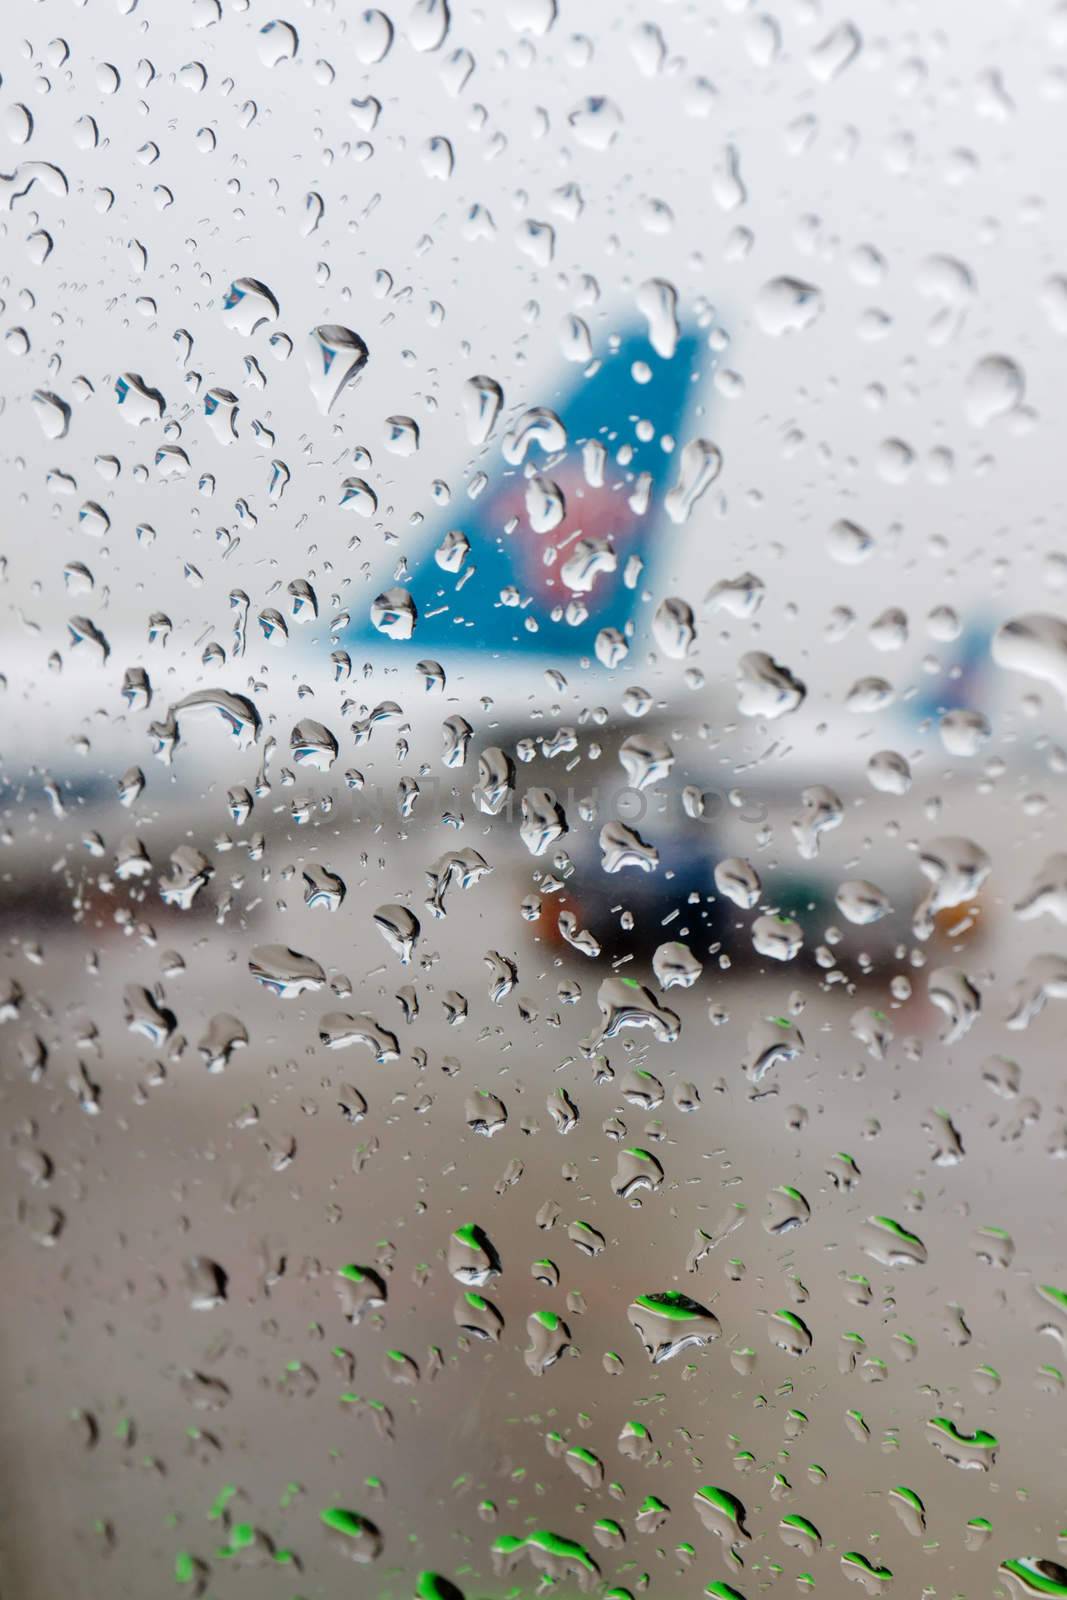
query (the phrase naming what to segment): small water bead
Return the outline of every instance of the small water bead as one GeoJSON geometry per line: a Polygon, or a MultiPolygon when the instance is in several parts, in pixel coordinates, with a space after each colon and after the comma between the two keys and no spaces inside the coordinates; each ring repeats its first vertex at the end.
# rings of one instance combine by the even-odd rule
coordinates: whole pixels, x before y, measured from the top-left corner
{"type": "Polygon", "coordinates": [[[884,750],[873,753],[868,760],[866,769],[869,782],[873,788],[882,793],[898,795],[906,794],[911,787],[912,779],[911,769],[907,760],[902,754],[891,750],[884,750]]]}
{"type": "Polygon", "coordinates": [[[845,697],[845,707],[851,713],[858,715],[874,714],[883,710],[893,703],[896,694],[893,686],[885,679],[872,674],[858,679],[850,688],[845,697]]]}
{"type": "Polygon", "coordinates": [[[643,1190],[654,1192],[661,1187],[664,1177],[664,1169],[658,1160],[647,1150],[637,1147],[620,1150],[612,1186],[614,1193],[624,1199],[629,1199],[643,1190]]]}
{"type": "Polygon", "coordinates": [[[413,597],[407,589],[397,586],[378,595],[371,605],[370,616],[373,626],[388,638],[396,640],[407,640],[411,638],[418,620],[418,610],[413,597]]]}
{"type": "Polygon", "coordinates": [[[223,690],[197,690],[171,705],[163,718],[149,725],[149,733],[153,740],[155,755],[166,764],[170,764],[181,741],[181,728],[188,721],[220,721],[230,734],[238,749],[244,750],[258,741],[261,730],[260,715],[253,703],[243,695],[223,690]]]}
{"type": "Polygon", "coordinates": [[[960,708],[949,711],[941,717],[938,727],[942,744],[948,753],[956,757],[971,758],[978,755],[991,736],[992,730],[988,719],[980,712],[960,708]]]}
{"type": "Polygon", "coordinates": [[[214,868],[209,859],[193,846],[181,846],[171,854],[169,876],[159,878],[159,894],[164,904],[172,905],[183,911],[191,909],[197,896],[214,875],[214,868]]]}
{"type": "Polygon", "coordinates": [[[279,998],[291,1000],[308,991],[315,991],[326,983],[326,973],[317,960],[281,944],[265,944],[253,948],[248,965],[252,977],[279,998]]]}
{"type": "Polygon", "coordinates": [[[428,139],[421,148],[420,156],[422,168],[426,176],[438,181],[446,181],[451,178],[455,164],[455,156],[451,142],[442,135],[435,135],[428,139]]]}
{"type": "Polygon", "coordinates": [[[138,373],[127,372],[119,375],[114,384],[117,403],[121,408],[124,419],[135,428],[139,428],[146,423],[159,422],[162,418],[167,405],[164,396],[138,373]]]}
{"type": "Polygon", "coordinates": [[[696,640],[696,629],[693,611],[688,602],[679,597],[667,597],[660,602],[653,617],[652,630],[657,646],[671,660],[684,660],[691,652],[696,640]]]}
{"type": "MultiPolygon", "coordinates": [[[[931,1001],[945,1016],[946,1024],[939,1036],[942,1044],[954,1044],[963,1038],[979,1018],[982,1002],[980,992],[965,972],[955,968],[939,968],[929,973],[927,981],[928,994],[931,1001]]],[[[1063,964],[1064,974],[1067,980],[1067,964],[1063,964]]],[[[1043,985],[1038,983],[1038,991],[1043,993],[1043,985]]],[[[1038,1010],[1043,1002],[1043,997],[1038,1004],[1038,1010]]]]}
{"type": "Polygon", "coordinates": [[[379,1557],[384,1547],[384,1540],[377,1526],[361,1514],[347,1509],[335,1507],[324,1510],[320,1513],[320,1520],[326,1532],[330,1547],[347,1558],[361,1564],[370,1563],[379,1557]]]}
{"type": "Polygon", "coordinates": [[[758,612],[765,594],[765,587],[761,579],[749,571],[734,579],[717,581],[707,593],[704,603],[714,610],[724,610],[740,620],[748,620],[758,612]]]}
{"type": "Polygon", "coordinates": [[[390,18],[382,11],[375,9],[365,9],[356,19],[351,37],[352,45],[357,61],[364,66],[373,66],[383,61],[390,51],[394,38],[394,29],[390,18]]]}
{"type": "Polygon", "coordinates": [[[318,1026],[319,1041],[325,1049],[336,1050],[349,1048],[355,1045],[364,1045],[370,1050],[377,1063],[382,1065],[399,1058],[399,1045],[396,1035],[379,1024],[373,1017],[366,1013],[355,1015],[344,1012],[331,1012],[323,1015],[318,1026]]]}
{"type": "Polygon", "coordinates": [[[714,870],[714,879],[717,891],[742,909],[752,909],[759,901],[762,891],[762,884],[758,873],[749,861],[741,858],[731,857],[718,862],[714,870]]]}
{"type": "Polygon", "coordinates": [[[775,1347],[787,1354],[796,1357],[806,1354],[812,1345],[813,1339],[812,1332],[801,1318],[787,1309],[780,1309],[768,1316],[768,1338],[775,1347]]]}
{"type": "Polygon", "coordinates": [[[31,406],[45,438],[53,442],[65,438],[68,432],[71,418],[71,408],[62,398],[50,391],[38,389],[31,396],[31,406]]]}
{"type": "Polygon", "coordinates": [[[568,441],[567,431],[557,414],[548,407],[534,406],[522,413],[504,436],[501,447],[505,460],[512,466],[522,466],[531,448],[537,446],[544,455],[551,456],[566,449],[568,441]]]}
{"type": "Polygon", "coordinates": [[[783,1543],[788,1547],[799,1551],[804,1557],[810,1557],[817,1553],[822,1545],[822,1537],[816,1526],[807,1518],[797,1513],[789,1513],[782,1517],[779,1523],[779,1535],[783,1543]]]}
{"type": "Polygon", "coordinates": [[[654,278],[645,281],[638,289],[636,299],[637,308],[647,320],[649,340],[655,352],[665,360],[673,360],[680,334],[677,310],[678,296],[675,287],[664,279],[654,278]]]}
{"type": "Polygon", "coordinates": [[[893,910],[886,894],[876,885],[866,880],[849,880],[839,885],[835,893],[835,904],[848,921],[856,925],[866,926],[878,921],[893,910]]]}
{"type": "Polygon", "coordinates": [[[837,643],[848,635],[855,623],[856,619],[855,613],[848,606],[836,606],[831,611],[823,636],[828,643],[837,643]]]}
{"type": "Polygon", "coordinates": [[[958,1131],[948,1113],[938,1109],[932,1109],[924,1118],[921,1125],[929,1140],[932,1160],[935,1166],[955,1166],[964,1158],[964,1147],[958,1131]]]}
{"type": "Polygon", "coordinates": [[[862,1250],[882,1266],[891,1267],[922,1265],[927,1261],[927,1250],[921,1239],[894,1219],[884,1216],[874,1216],[869,1218],[860,1231],[859,1240],[862,1250]]]}
{"type": "Polygon", "coordinates": [[[751,1540],[752,1536],[746,1524],[746,1509],[742,1501],[729,1491],[716,1486],[705,1485],[694,1491],[693,1500],[694,1506],[703,1525],[728,1547],[738,1547],[751,1540]]]}
{"type": "Polygon", "coordinates": [[[503,405],[504,395],[500,384],[492,377],[477,375],[467,380],[463,388],[461,404],[469,443],[478,446],[484,444],[492,433],[503,405]]]}
{"type": "Polygon", "coordinates": [[[535,1280],[551,1288],[557,1287],[560,1280],[560,1271],[555,1262],[547,1258],[542,1258],[531,1264],[531,1273],[535,1280]]]}
{"type": "Polygon", "coordinates": [[[607,1240],[602,1232],[584,1219],[577,1219],[569,1223],[566,1231],[568,1239],[584,1256],[594,1258],[602,1254],[606,1248],[607,1240]]]}
{"type": "Polygon", "coordinates": [[[501,1272],[500,1258],[487,1234],[475,1223],[458,1227],[450,1236],[448,1244],[448,1270],[457,1281],[472,1287],[481,1288],[501,1272]]]}
{"type": "Polygon", "coordinates": [[[378,498],[374,490],[366,480],[356,475],[342,479],[340,502],[341,508],[351,511],[364,518],[371,518],[378,509],[378,498]]]}
{"type": "Polygon", "coordinates": [[[322,415],[330,413],[344,391],[359,378],[369,359],[368,348],[362,338],[352,330],[339,324],[324,324],[310,330],[305,341],[305,360],[312,394],[322,415]]]}
{"type": "Polygon", "coordinates": [[[1067,960],[1057,955],[1041,954],[1034,957],[1027,963],[1022,975],[1013,986],[1005,1025],[1012,1029],[1026,1028],[1042,1011],[1049,999],[1067,999],[1067,960]]]}
{"type": "Polygon", "coordinates": [[[1014,914],[1022,920],[1030,920],[1044,914],[1050,915],[1063,924],[1067,921],[1067,855],[1057,853],[1049,857],[1033,876],[1030,885],[1013,907],[1014,914]]]}
{"type": "Polygon", "coordinates": [[[609,149],[619,135],[623,125],[623,117],[617,106],[605,96],[590,96],[582,101],[569,113],[567,121],[578,143],[590,150],[601,153],[609,149]]]}
{"type": "Polygon", "coordinates": [[[606,873],[613,874],[628,868],[635,868],[644,873],[654,872],[659,863],[659,853],[656,847],[642,840],[636,830],[621,822],[609,822],[600,829],[601,866],[606,873]]]}
{"type": "Polygon", "coordinates": [[[965,409],[968,421],[979,427],[984,427],[996,419],[1020,408],[1025,396],[1025,375],[1017,362],[1004,355],[991,355],[983,358],[973,367],[966,381],[965,409]]]}
{"type": "Polygon", "coordinates": [[[350,1084],[341,1084],[337,1092],[337,1104],[346,1122],[353,1124],[360,1122],[366,1115],[368,1109],[366,1100],[360,1091],[350,1084]]]}
{"type": "Polygon", "coordinates": [[[658,946],[653,956],[653,970],[658,984],[664,989],[675,987],[690,988],[696,983],[704,968],[685,944],[674,941],[658,946]]]}
{"type": "Polygon", "coordinates": [[[752,1025],[748,1033],[746,1057],[742,1067],[750,1082],[757,1088],[772,1070],[793,1061],[805,1051],[803,1036],[790,1019],[783,1017],[759,1019],[752,1025]]]}
{"type": "Polygon", "coordinates": [[[1005,1268],[1011,1265],[1015,1254],[1015,1245],[1010,1235],[1003,1229],[988,1224],[975,1230],[971,1238],[971,1247],[979,1261],[994,1267],[1005,1268]]]}
{"type": "Polygon", "coordinates": [[[508,1123],[508,1113],[505,1103],[497,1096],[486,1090],[478,1089],[468,1096],[465,1104],[464,1119],[471,1130],[490,1138],[503,1130],[508,1123]]]}
{"type": "Polygon", "coordinates": [[[601,1026],[587,1047],[594,1049],[616,1037],[625,1028],[649,1029],[660,1043],[673,1043],[679,1035],[681,1023],[677,1014],[660,1004],[652,992],[632,979],[610,976],[602,980],[597,993],[597,1002],[601,1017],[601,1026]]]}
{"type": "Polygon", "coordinates": [[[971,839],[961,836],[946,836],[931,840],[919,849],[919,866],[932,886],[916,905],[913,921],[913,931],[920,940],[927,940],[933,933],[937,913],[966,903],[977,896],[993,866],[987,852],[971,839]]]}
{"type": "Polygon", "coordinates": [[[790,276],[780,276],[766,281],[757,293],[754,305],[754,315],[757,324],[763,332],[775,337],[802,332],[810,328],[822,313],[824,302],[822,292],[814,285],[790,276]]]}
{"type": "Polygon", "coordinates": [[[874,1563],[861,1552],[850,1551],[842,1554],[840,1564],[843,1575],[846,1579],[859,1583],[868,1595],[877,1596],[885,1594],[894,1574],[888,1567],[874,1563]]]}
{"type": "Polygon", "coordinates": [[[243,337],[250,337],[259,329],[275,321],[279,315],[279,302],[266,284],[253,277],[242,277],[234,279],[222,301],[222,313],[225,324],[243,337]]]}
{"type": "Polygon", "coordinates": [[[666,740],[653,734],[635,733],[627,736],[619,745],[618,758],[626,773],[630,787],[641,790],[663,782],[669,776],[675,760],[674,752],[666,740]]]}
{"type": "MultiPolygon", "coordinates": [[[[1067,1567],[1051,1559],[1028,1556],[1005,1559],[998,1568],[997,1574],[1005,1583],[1010,1593],[1020,1600],[1033,1600],[1037,1597],[1043,1597],[1047,1600],[1067,1596],[1067,1567]]],[[[968,1524],[969,1529],[974,1525],[968,1524]]]]}
{"type": "Polygon", "coordinates": [[[798,709],[806,697],[806,686],[785,666],[778,663],[766,652],[754,651],[743,654],[737,664],[738,709],[743,716],[775,719],[798,709]]]}
{"type": "Polygon", "coordinates": [[[962,626],[957,612],[951,607],[942,605],[932,609],[927,615],[927,629],[931,637],[939,642],[953,642],[960,637],[962,626]]]}
{"type": "Polygon", "coordinates": [[[999,627],[994,635],[991,647],[992,658],[997,665],[1009,671],[1021,673],[1037,681],[1053,685],[1067,704],[1067,621],[1054,615],[1045,613],[1031,613],[1013,618],[999,627]]]}
{"type": "Polygon", "coordinates": [[[708,1309],[676,1290],[640,1295],[628,1308],[627,1316],[652,1362],[657,1364],[673,1357],[685,1349],[706,1344],[719,1337],[721,1330],[718,1320],[708,1309]]]}
{"type": "Polygon", "coordinates": [[[290,734],[290,752],[296,765],[323,772],[329,771],[338,756],[339,748],[336,736],[322,724],[312,719],[305,719],[293,727],[290,734]]]}
{"type": "Polygon", "coordinates": [[[608,669],[613,670],[623,663],[629,654],[629,645],[620,630],[609,627],[598,631],[594,647],[597,660],[608,669]]]}
{"type": "Polygon", "coordinates": [[[399,957],[402,965],[409,965],[412,959],[415,945],[421,932],[420,924],[416,916],[407,907],[395,904],[387,904],[378,907],[373,914],[373,921],[390,949],[399,957]]]}
{"type": "Polygon", "coordinates": [[[844,1413],[844,1422],[847,1430],[856,1442],[864,1445],[870,1442],[871,1431],[861,1411],[851,1407],[844,1413]]]}
{"type": "Polygon", "coordinates": [[[530,788],[524,794],[521,801],[521,820],[518,835],[532,856],[541,856],[554,843],[568,831],[566,816],[562,806],[550,790],[539,788],[530,788]]]}
{"type": "Polygon", "coordinates": [[[780,1186],[769,1193],[766,1200],[766,1214],[762,1220],[762,1226],[769,1235],[777,1237],[800,1227],[810,1219],[811,1213],[809,1204],[800,1191],[789,1186],[780,1186]]]}
{"type": "Polygon", "coordinates": [[[881,613],[871,624],[868,630],[868,637],[876,649],[885,652],[901,649],[908,641],[908,622],[906,614],[899,608],[891,607],[881,613]]]}
{"type": "Polygon", "coordinates": [[[591,1451],[581,1446],[572,1445],[564,1454],[564,1462],[585,1487],[594,1491],[602,1486],[605,1477],[603,1462],[591,1451]]]}
{"type": "Polygon", "coordinates": [[[524,1353],[524,1361],[529,1371],[540,1378],[571,1348],[571,1334],[567,1323],[555,1313],[548,1310],[535,1311],[528,1316],[526,1326],[529,1344],[524,1353]]]}
{"type": "Polygon", "coordinates": [[[348,1322],[358,1325],[367,1314],[381,1309],[387,1302],[388,1294],[384,1279],[375,1269],[352,1263],[338,1269],[337,1291],[341,1304],[342,1313],[348,1322]]]}
{"type": "Polygon", "coordinates": [[[996,1436],[984,1429],[980,1428],[969,1434],[962,1429],[950,1418],[939,1416],[928,1421],[927,1428],[930,1441],[946,1460],[964,1470],[989,1471],[996,1459],[999,1442],[996,1436]]]}
{"type": "Polygon", "coordinates": [[[183,1264],[183,1277],[191,1308],[195,1310],[212,1310],[225,1303],[228,1289],[228,1274],[218,1263],[206,1256],[194,1256],[187,1259],[183,1264]]]}
{"type": "Polygon", "coordinates": [[[720,450],[710,440],[696,439],[687,443],[682,451],[677,482],[665,495],[664,506],[671,521],[677,525],[687,523],[695,506],[720,474],[723,460],[720,450]]]}
{"type": "Polygon", "coordinates": [[[889,1499],[899,1519],[908,1532],[915,1537],[920,1537],[926,1532],[926,1513],[922,1498],[913,1490],[902,1485],[889,1491],[889,1499]]]}
{"type": "Polygon", "coordinates": [[[808,53],[807,64],[811,74],[820,84],[827,84],[840,76],[856,59],[863,48],[863,38],[855,24],[846,20],[833,26],[808,53]]]}
{"type": "Polygon", "coordinates": [[[803,931],[798,923],[786,916],[768,914],[758,918],[752,923],[751,936],[753,948],[760,954],[776,961],[787,962],[795,958],[803,946],[803,931]]]}
{"type": "Polygon", "coordinates": [[[550,1090],[546,1098],[546,1109],[557,1131],[564,1135],[572,1131],[579,1121],[579,1109],[563,1087],[558,1086],[550,1090]]]}
{"type": "Polygon", "coordinates": [[[458,1298],[453,1307],[453,1320],[463,1334],[479,1341],[498,1343],[505,1328],[505,1320],[497,1305],[474,1290],[469,1290],[458,1298]]]}
{"type": "Polygon", "coordinates": [[[441,1574],[427,1570],[419,1573],[416,1579],[414,1594],[414,1600],[465,1600],[464,1592],[449,1579],[441,1574]]]}
{"type": "Polygon", "coordinates": [[[848,519],[839,519],[829,529],[826,541],[828,554],[838,563],[844,565],[857,565],[868,559],[874,552],[876,545],[872,536],[858,524],[848,519]]]}
{"type": "MultiPolygon", "coordinates": [[[[877,1060],[884,1060],[890,1044],[895,1036],[894,1031],[884,1012],[875,1008],[864,1008],[852,1014],[849,1025],[851,1034],[865,1045],[870,1055],[877,1060]]],[[[907,998],[907,995],[894,996],[898,998],[907,998]]]]}
{"type": "Polygon", "coordinates": [[[849,1153],[839,1152],[829,1158],[826,1171],[834,1187],[841,1190],[850,1191],[857,1185],[860,1177],[860,1170],[854,1158],[849,1153]]]}

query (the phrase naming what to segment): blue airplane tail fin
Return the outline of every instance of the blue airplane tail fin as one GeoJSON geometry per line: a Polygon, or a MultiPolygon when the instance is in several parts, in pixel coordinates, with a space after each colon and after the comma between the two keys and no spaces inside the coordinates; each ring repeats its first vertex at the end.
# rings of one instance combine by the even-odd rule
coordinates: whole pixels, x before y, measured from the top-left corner
{"type": "Polygon", "coordinates": [[[428,519],[424,544],[400,581],[386,561],[362,615],[355,612],[343,645],[364,653],[390,653],[405,644],[430,657],[470,653],[544,657],[554,663],[592,656],[597,632],[608,626],[625,633],[632,626],[663,522],[665,491],[677,476],[683,428],[711,360],[704,337],[692,329],[682,331],[670,359],[657,354],[643,329],[629,329],[576,375],[572,367],[536,394],[538,405],[554,412],[566,434],[534,420],[527,449],[517,437],[529,412],[497,420],[480,478],[472,477],[436,523],[428,519]],[[413,597],[419,617],[409,641],[383,637],[370,620],[370,600],[400,583],[413,597]],[[450,539],[452,560],[437,554],[450,539]]]}

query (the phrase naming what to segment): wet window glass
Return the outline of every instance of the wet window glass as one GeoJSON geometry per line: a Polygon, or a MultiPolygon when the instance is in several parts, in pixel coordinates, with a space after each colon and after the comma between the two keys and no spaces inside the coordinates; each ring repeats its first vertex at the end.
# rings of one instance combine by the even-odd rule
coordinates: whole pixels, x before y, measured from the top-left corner
{"type": "Polygon", "coordinates": [[[410,1600],[791,1595],[1067,1597],[1064,1460],[1067,1263],[1061,1219],[1067,1115],[1060,1032],[1067,1014],[1067,550],[1061,404],[1067,291],[1062,165],[1067,9],[1062,3],[745,0],[385,0],[385,9],[318,0],[11,0],[0,84],[0,453],[7,492],[0,601],[0,1087],[4,1101],[3,1594],[410,1600]]]}

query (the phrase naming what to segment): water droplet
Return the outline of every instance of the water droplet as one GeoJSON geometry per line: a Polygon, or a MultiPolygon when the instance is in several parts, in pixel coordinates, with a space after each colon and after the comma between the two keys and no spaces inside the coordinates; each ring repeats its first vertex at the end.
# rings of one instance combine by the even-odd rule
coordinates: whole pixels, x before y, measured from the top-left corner
{"type": "Polygon", "coordinates": [[[696,439],[687,443],[682,452],[678,481],[667,493],[664,504],[670,520],[679,525],[687,521],[695,505],[718,476],[722,467],[722,456],[717,446],[705,439],[696,439]]]}
{"type": "Polygon", "coordinates": [[[813,285],[792,277],[784,276],[772,279],[765,283],[756,296],[754,312],[758,326],[766,333],[775,337],[806,330],[816,321],[823,309],[823,297],[821,291],[813,285]]]}
{"type": "Polygon", "coordinates": [[[268,67],[275,67],[284,62],[293,60],[297,56],[299,41],[296,29],[288,22],[276,19],[268,22],[260,28],[257,40],[257,52],[260,60],[268,67]]]}
{"type": "Polygon", "coordinates": [[[627,1316],[652,1362],[657,1364],[673,1357],[685,1349],[705,1345],[720,1336],[721,1328],[718,1319],[700,1303],[677,1291],[663,1291],[639,1295],[628,1308],[627,1316]]]}
{"type": "Polygon", "coordinates": [[[503,405],[504,396],[502,388],[493,378],[482,375],[476,375],[466,381],[463,389],[462,406],[468,438],[471,444],[479,446],[485,443],[491,435],[503,405]]]}
{"type": "Polygon", "coordinates": [[[322,415],[329,414],[344,390],[358,379],[369,359],[368,349],[362,338],[351,329],[337,324],[324,324],[310,330],[305,341],[305,357],[312,394],[322,415]]]}
{"type": "Polygon", "coordinates": [[[622,114],[612,101],[603,96],[590,96],[582,101],[569,113],[568,122],[579,144],[596,152],[604,152],[614,143],[623,124],[622,114]]]}
{"type": "Polygon", "coordinates": [[[992,355],[981,359],[968,375],[966,386],[966,412],[968,420],[976,426],[985,427],[995,419],[1018,409],[1022,404],[1025,394],[1025,377],[1019,364],[1003,355],[992,355]]]}
{"type": "Polygon", "coordinates": [[[227,326],[245,337],[249,337],[261,327],[275,321],[279,314],[279,303],[270,289],[263,282],[251,277],[241,277],[233,281],[222,302],[223,319],[227,326]]]}
{"type": "Polygon", "coordinates": [[[309,990],[315,991],[326,983],[326,975],[320,964],[314,959],[280,944],[268,944],[254,947],[249,960],[249,971],[257,981],[280,998],[292,999],[309,990]]]}

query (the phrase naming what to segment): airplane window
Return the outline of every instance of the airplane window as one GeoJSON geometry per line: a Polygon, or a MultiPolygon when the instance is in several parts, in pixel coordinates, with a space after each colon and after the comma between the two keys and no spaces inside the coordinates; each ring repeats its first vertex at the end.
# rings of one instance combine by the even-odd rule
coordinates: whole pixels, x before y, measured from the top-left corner
{"type": "Polygon", "coordinates": [[[0,88],[0,451],[8,497],[0,581],[0,993],[5,1311],[0,1593],[9,1598],[352,1600],[753,1600],[767,1593],[1018,1600],[1067,1595],[1067,1254],[1061,1224],[1067,1109],[1059,1030],[1067,1018],[1067,471],[1060,439],[1067,290],[1062,161],[1067,5],[776,0],[383,0],[382,8],[316,0],[11,0],[0,88]]]}

